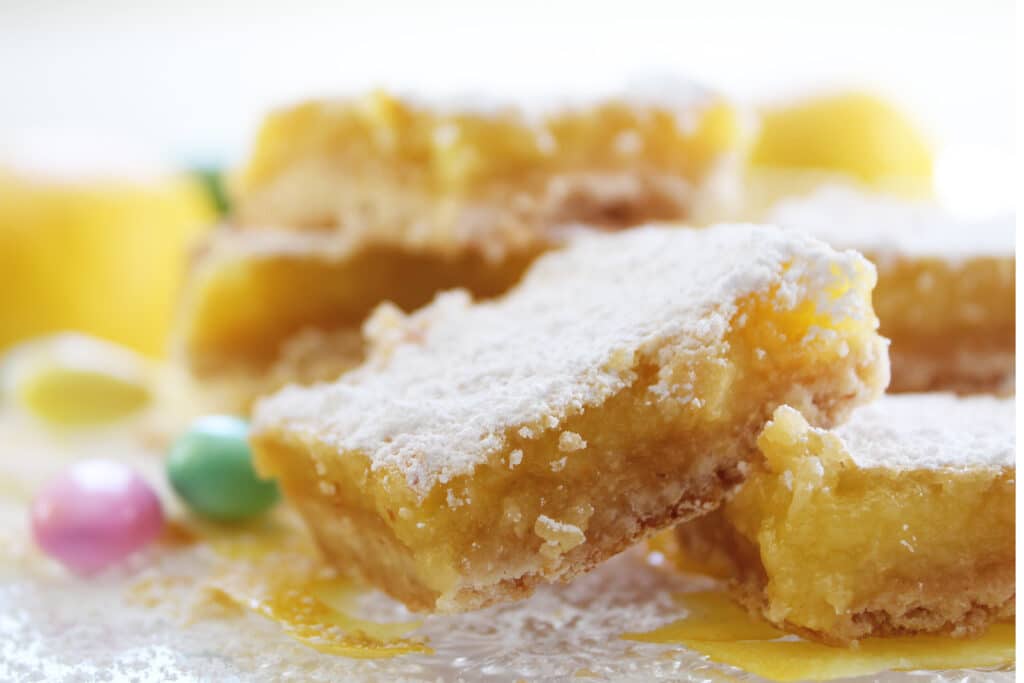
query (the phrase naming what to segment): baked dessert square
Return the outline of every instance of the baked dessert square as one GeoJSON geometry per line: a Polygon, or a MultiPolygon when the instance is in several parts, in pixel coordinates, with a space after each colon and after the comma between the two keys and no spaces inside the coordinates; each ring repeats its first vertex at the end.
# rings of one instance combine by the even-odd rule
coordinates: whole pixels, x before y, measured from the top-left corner
{"type": "Polygon", "coordinates": [[[839,186],[827,186],[807,197],[783,201],[770,213],[769,221],[781,226],[807,231],[838,248],[856,248],[876,264],[879,279],[874,295],[874,307],[879,317],[881,333],[891,340],[892,378],[889,392],[904,392],[948,390],[963,393],[1013,393],[1015,341],[1015,264],[1014,217],[1010,215],[982,222],[958,221],[932,205],[871,195],[839,186]]]}
{"type": "Polygon", "coordinates": [[[362,359],[361,350],[351,344],[369,311],[386,300],[409,312],[429,301],[438,291],[461,286],[477,297],[491,297],[512,287],[535,257],[564,243],[565,226],[580,223],[603,229],[619,229],[654,220],[690,218],[733,180],[744,137],[739,113],[721,98],[687,85],[668,89],[657,98],[630,95],[563,106],[517,107],[505,105],[429,104],[378,93],[348,100],[309,102],[271,115],[262,127],[249,162],[236,178],[231,224],[213,235],[195,259],[175,347],[204,385],[232,385],[241,397],[257,395],[285,381],[328,380],[362,359]]]}
{"type": "Polygon", "coordinates": [[[411,243],[446,245],[454,241],[488,243],[495,249],[543,238],[546,229],[576,222],[613,228],[691,216],[702,189],[733,176],[748,138],[743,115],[722,97],[688,83],[671,83],[655,92],[640,91],[560,102],[549,98],[474,102],[467,98],[439,101],[401,97],[379,91],[348,99],[310,101],[270,114],[259,131],[251,157],[234,179],[233,223],[249,228],[332,229],[400,237],[411,243]]]}
{"type": "Polygon", "coordinates": [[[224,229],[207,241],[195,260],[183,298],[174,341],[174,355],[186,361],[191,375],[221,406],[247,411],[252,399],[292,382],[307,383],[334,379],[364,359],[362,323],[378,304],[387,301],[411,311],[429,302],[439,290],[462,287],[478,298],[493,297],[513,286],[538,253],[535,249],[507,251],[499,261],[490,261],[477,249],[426,251],[410,245],[343,234],[276,230],[247,231],[224,229]]]}
{"type": "Polygon", "coordinates": [[[780,406],[758,440],[765,462],[753,470],[734,498],[707,516],[679,526],[676,537],[687,564],[703,564],[711,573],[730,578],[737,600],[778,627],[829,643],[844,644],[866,637],[946,632],[961,636],[976,633],[994,621],[1015,617],[1015,449],[1014,400],[986,396],[962,397],[942,393],[889,395],[855,413],[849,422],[831,431],[815,428],[793,407],[780,406]]]}
{"type": "Polygon", "coordinates": [[[832,425],[854,406],[880,395],[888,379],[887,353],[869,302],[874,270],[857,252],[840,253],[809,237],[762,226],[734,225],[695,230],[653,226],[604,236],[582,236],[565,249],[540,257],[517,287],[496,300],[473,304],[465,291],[448,292],[409,317],[385,305],[367,323],[371,351],[366,363],[332,383],[286,389],[256,404],[251,438],[258,471],[277,480],[305,519],[329,559],[417,610],[456,612],[528,595],[536,584],[577,575],[659,529],[713,509],[743,478],[747,461],[757,457],[755,438],[778,404],[796,404],[818,425],[832,425]]]}

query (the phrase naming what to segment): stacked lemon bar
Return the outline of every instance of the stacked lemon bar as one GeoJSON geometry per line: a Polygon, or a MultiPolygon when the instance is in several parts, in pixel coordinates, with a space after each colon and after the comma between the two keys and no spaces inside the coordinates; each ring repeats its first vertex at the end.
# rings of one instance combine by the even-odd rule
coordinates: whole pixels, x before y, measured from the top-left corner
{"type": "Polygon", "coordinates": [[[757,440],[762,458],[734,497],[712,513],[677,528],[676,537],[685,567],[729,579],[737,601],[777,626],[831,644],[845,644],[867,637],[941,632],[968,636],[1015,615],[1015,426],[1013,388],[1015,327],[1014,230],[1012,216],[979,222],[956,221],[933,206],[866,193],[847,186],[827,186],[807,196],[782,200],[771,213],[771,220],[786,229],[814,235],[837,247],[859,249],[877,265],[879,276],[873,298],[883,334],[891,339],[892,392],[939,391],[956,393],[890,393],[832,431],[816,428],[791,406],[780,407],[757,440]]]}
{"type": "Polygon", "coordinates": [[[581,222],[598,229],[620,229],[648,221],[688,219],[734,177],[745,138],[741,114],[720,97],[685,86],[657,98],[614,97],[529,111],[513,106],[432,105],[379,93],[346,100],[310,102],[270,115],[259,133],[251,159],[237,177],[230,223],[207,241],[194,261],[176,345],[196,377],[208,386],[229,387],[239,404],[286,382],[331,379],[363,359],[360,325],[377,304],[388,300],[408,312],[428,302],[438,291],[460,286],[476,297],[492,297],[509,289],[537,256],[562,244],[567,227],[581,222]]]}
{"type": "Polygon", "coordinates": [[[446,110],[376,94],[351,101],[309,103],[270,117],[238,182],[233,220],[207,243],[194,267],[178,343],[197,378],[240,386],[241,404],[265,393],[253,410],[252,442],[258,470],[278,479],[329,560],[419,611],[458,612],[528,595],[541,582],[567,579],[672,525],[684,553],[730,582],[740,603],[781,627],[834,644],[874,635],[942,631],[966,634],[1014,614],[1012,399],[883,394],[891,376],[888,342],[877,328],[893,337],[898,389],[1006,390],[1012,362],[1012,245],[942,251],[956,231],[859,198],[856,211],[830,195],[776,208],[781,226],[725,224],[687,230],[743,144],[738,114],[719,100],[707,96],[669,105],[619,99],[532,115],[520,110],[446,110]]]}

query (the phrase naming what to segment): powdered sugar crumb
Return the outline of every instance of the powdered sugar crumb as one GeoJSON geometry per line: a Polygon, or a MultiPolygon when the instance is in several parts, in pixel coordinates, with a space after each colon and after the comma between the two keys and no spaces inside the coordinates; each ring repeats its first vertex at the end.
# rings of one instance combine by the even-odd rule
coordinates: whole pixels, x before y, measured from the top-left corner
{"type": "Polygon", "coordinates": [[[450,509],[456,509],[468,503],[467,499],[461,498],[453,492],[450,488],[446,494],[446,503],[450,509]]]}
{"type": "Polygon", "coordinates": [[[541,554],[550,557],[556,557],[583,543],[586,539],[585,534],[578,526],[562,522],[542,514],[537,517],[534,527],[534,532],[546,542],[540,550],[541,554]]]}
{"type": "Polygon", "coordinates": [[[369,457],[373,469],[392,468],[404,473],[409,487],[424,496],[438,483],[468,472],[506,446],[507,433],[528,438],[558,426],[565,417],[605,400],[635,381],[634,368],[644,354],[666,363],[679,349],[718,344],[728,332],[738,298],[775,287],[786,294],[772,301],[779,311],[807,300],[836,319],[869,316],[862,289],[850,288],[839,296],[829,295],[838,281],[874,276],[870,264],[854,252],[839,253],[807,235],[762,226],[726,225],[700,230],[660,227],[640,228],[612,235],[578,235],[566,249],[540,257],[516,289],[498,300],[473,305],[465,291],[442,293],[431,305],[397,322],[398,326],[417,330],[415,335],[391,335],[384,351],[371,342],[369,361],[333,384],[288,388],[256,406],[253,432],[281,429],[310,442],[319,442],[341,453],[359,451],[369,457]]]}
{"type": "Polygon", "coordinates": [[[510,453],[509,458],[509,468],[513,469],[521,463],[523,456],[523,451],[519,449],[515,449],[510,453]]]}
{"type": "Polygon", "coordinates": [[[561,452],[573,452],[586,448],[587,443],[579,434],[569,431],[565,431],[560,435],[558,447],[561,452]]]}

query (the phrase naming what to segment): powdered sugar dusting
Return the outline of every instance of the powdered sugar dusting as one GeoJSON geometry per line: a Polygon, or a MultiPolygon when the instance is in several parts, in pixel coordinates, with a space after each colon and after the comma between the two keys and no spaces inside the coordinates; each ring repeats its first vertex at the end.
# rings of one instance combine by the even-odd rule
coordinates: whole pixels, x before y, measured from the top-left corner
{"type": "Polygon", "coordinates": [[[1015,441],[1014,400],[983,396],[961,398],[951,394],[903,394],[887,396],[855,413],[849,422],[836,430],[854,461],[863,468],[882,467],[901,470],[951,468],[1002,468],[1015,466],[1015,441]]]}
{"type": "Polygon", "coordinates": [[[850,187],[836,185],[823,187],[808,197],[783,200],[772,211],[770,220],[781,227],[805,231],[838,248],[851,248],[863,251],[875,258],[891,256],[932,256],[957,261],[965,258],[988,256],[1009,257],[1014,255],[1014,216],[1010,214],[981,222],[967,222],[955,219],[937,206],[926,202],[909,201],[862,192],[850,187]]]}
{"type": "Polygon", "coordinates": [[[647,74],[634,74],[611,87],[606,83],[559,83],[557,87],[506,88],[504,92],[495,95],[492,83],[484,90],[469,90],[448,93],[426,92],[417,89],[400,92],[402,99],[413,105],[448,114],[462,114],[471,113],[489,115],[500,113],[521,115],[526,120],[537,120],[553,114],[589,108],[606,103],[624,103],[635,109],[661,109],[678,111],[681,118],[698,107],[721,99],[720,95],[694,81],[675,74],[647,74]]]}
{"type": "Polygon", "coordinates": [[[359,235],[354,232],[326,232],[264,229],[247,231],[227,229],[218,229],[213,231],[204,243],[204,263],[218,263],[263,258],[267,259],[287,257],[316,258],[326,262],[344,260],[360,245],[359,235]]]}
{"type": "Polygon", "coordinates": [[[410,316],[389,316],[396,334],[377,334],[367,363],[331,385],[289,388],[257,405],[253,430],[283,429],[340,451],[362,451],[376,468],[394,468],[405,473],[409,486],[420,494],[474,468],[505,445],[505,434],[511,430],[529,438],[557,427],[566,416],[602,402],[634,381],[634,366],[640,356],[655,353],[657,363],[667,362],[677,350],[720,343],[729,329],[738,298],[776,286],[780,293],[774,304],[781,310],[810,299],[835,318],[870,316],[856,287],[836,298],[825,292],[841,278],[871,272],[871,266],[853,252],[840,254],[811,237],[762,226],[729,225],[701,230],[649,226],[613,235],[579,235],[567,249],[540,257],[519,286],[501,299],[473,305],[465,291],[442,293],[431,305],[410,316]]]}

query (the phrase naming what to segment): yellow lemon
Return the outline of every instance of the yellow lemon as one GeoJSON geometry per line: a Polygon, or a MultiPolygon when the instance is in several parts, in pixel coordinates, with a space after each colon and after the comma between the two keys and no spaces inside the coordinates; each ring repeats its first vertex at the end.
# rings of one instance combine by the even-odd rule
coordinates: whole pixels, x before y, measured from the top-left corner
{"type": "Polygon", "coordinates": [[[754,167],[769,167],[777,169],[797,169],[842,174],[873,187],[916,194],[926,193],[930,190],[933,168],[933,153],[924,136],[903,113],[890,104],[874,96],[860,93],[844,93],[807,99],[790,105],[763,111],[759,136],[752,151],[751,162],[754,167]]]}
{"type": "Polygon", "coordinates": [[[0,349],[33,336],[71,329],[111,340],[152,356],[163,354],[179,285],[184,275],[188,248],[195,237],[216,217],[210,197],[197,178],[177,176],[142,181],[45,179],[0,171],[0,272],[5,276],[0,292],[0,349]]]}

